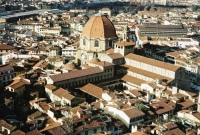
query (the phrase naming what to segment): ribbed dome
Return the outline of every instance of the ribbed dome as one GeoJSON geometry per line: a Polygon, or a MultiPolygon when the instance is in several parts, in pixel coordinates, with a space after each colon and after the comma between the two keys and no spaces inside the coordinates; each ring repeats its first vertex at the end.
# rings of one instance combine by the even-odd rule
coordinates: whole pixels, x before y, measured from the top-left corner
{"type": "Polygon", "coordinates": [[[90,19],[85,25],[82,32],[82,37],[85,37],[90,39],[91,38],[111,38],[116,37],[116,31],[113,24],[112,23],[106,16],[102,16],[100,15],[98,16],[94,16],[90,18],[90,19]]]}

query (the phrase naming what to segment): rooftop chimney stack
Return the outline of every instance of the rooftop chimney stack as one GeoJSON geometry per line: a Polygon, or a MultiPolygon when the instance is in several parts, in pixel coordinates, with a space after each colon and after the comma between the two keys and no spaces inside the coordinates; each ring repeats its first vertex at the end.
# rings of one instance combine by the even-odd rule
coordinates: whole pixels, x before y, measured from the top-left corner
{"type": "MultiPolygon", "coordinates": [[[[197,106],[197,112],[200,112],[200,93],[199,91],[199,96],[197,106]]],[[[200,130],[200,129],[199,128],[199,130],[200,130]]]]}

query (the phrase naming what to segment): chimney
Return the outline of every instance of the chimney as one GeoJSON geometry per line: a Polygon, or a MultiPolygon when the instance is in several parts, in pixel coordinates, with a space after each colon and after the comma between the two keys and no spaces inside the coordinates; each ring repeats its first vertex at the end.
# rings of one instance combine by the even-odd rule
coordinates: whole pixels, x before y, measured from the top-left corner
{"type": "MultiPolygon", "coordinates": [[[[197,106],[197,112],[200,112],[200,91],[199,94],[197,106]]],[[[199,128],[199,130],[200,130],[200,129],[199,128]]]]}
{"type": "Polygon", "coordinates": [[[178,93],[178,88],[174,86],[172,88],[172,93],[173,95],[178,93]]]}
{"type": "Polygon", "coordinates": [[[157,85],[161,83],[161,80],[157,79],[156,78],[155,83],[157,85]]]}
{"type": "Polygon", "coordinates": [[[197,135],[200,135],[200,128],[198,128],[197,131],[197,135]]]}
{"type": "Polygon", "coordinates": [[[137,132],[138,128],[138,126],[136,125],[132,125],[131,132],[132,133],[137,132]]]}
{"type": "Polygon", "coordinates": [[[150,96],[151,98],[150,94],[150,93],[151,92],[147,91],[146,101],[149,102],[150,100],[150,96]]]}

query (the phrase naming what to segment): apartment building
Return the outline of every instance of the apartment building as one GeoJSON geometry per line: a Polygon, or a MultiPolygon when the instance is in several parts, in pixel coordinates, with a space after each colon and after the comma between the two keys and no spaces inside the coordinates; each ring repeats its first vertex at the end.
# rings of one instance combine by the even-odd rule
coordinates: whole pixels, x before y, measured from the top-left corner
{"type": "Polygon", "coordinates": [[[76,57],[77,49],[78,48],[77,45],[79,44],[71,44],[73,45],[64,46],[66,47],[62,48],[62,56],[71,57],[76,57]]]}
{"type": "Polygon", "coordinates": [[[199,55],[199,53],[197,51],[193,50],[188,50],[186,51],[182,51],[170,52],[166,54],[167,61],[178,66],[185,68],[185,78],[187,78],[192,81],[195,82],[199,80],[200,78],[200,71],[199,62],[200,62],[198,57],[199,55]]]}
{"type": "Polygon", "coordinates": [[[40,31],[39,34],[43,36],[48,35],[50,35],[59,36],[61,31],[61,27],[43,27],[39,29],[41,30],[40,31]]]}
{"type": "Polygon", "coordinates": [[[1,65],[0,68],[0,88],[4,88],[2,87],[5,86],[9,84],[11,82],[15,75],[14,72],[14,68],[12,66],[8,65],[1,65]]]}

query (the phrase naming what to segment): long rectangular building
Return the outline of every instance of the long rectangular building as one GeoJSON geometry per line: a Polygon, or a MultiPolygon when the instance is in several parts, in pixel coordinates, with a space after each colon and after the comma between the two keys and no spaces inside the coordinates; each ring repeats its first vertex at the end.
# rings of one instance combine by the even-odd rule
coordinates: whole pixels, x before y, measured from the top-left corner
{"type": "Polygon", "coordinates": [[[2,16],[0,16],[0,20],[6,20],[4,21],[9,22],[17,21],[20,19],[18,18],[23,18],[32,16],[39,15],[47,13],[58,13],[61,11],[57,9],[51,9],[49,10],[45,9],[41,9],[39,10],[35,10],[31,11],[21,12],[11,14],[2,16]]]}
{"type": "MultiPolygon", "coordinates": [[[[172,80],[177,79],[184,79],[185,75],[185,71],[184,68],[171,64],[159,61],[145,57],[138,55],[130,53],[131,54],[126,55],[125,57],[126,65],[128,65],[136,68],[142,70],[150,72],[148,73],[153,73],[158,75],[158,76],[168,78],[172,80]]],[[[154,79],[158,79],[160,78],[156,78],[154,79]]],[[[165,78],[161,78],[163,79],[165,78]]]]}
{"type": "Polygon", "coordinates": [[[80,86],[82,86],[88,83],[95,82],[105,79],[111,78],[114,77],[114,65],[109,65],[107,66],[99,66],[93,67],[86,69],[80,70],[76,70],[66,73],[65,73],[54,75],[47,77],[47,84],[54,84],[56,86],[64,88],[70,88],[80,86]]]}
{"type": "Polygon", "coordinates": [[[141,37],[146,36],[161,37],[175,36],[178,37],[186,37],[188,30],[182,26],[180,25],[142,25],[139,27],[140,35],[141,37]]]}

